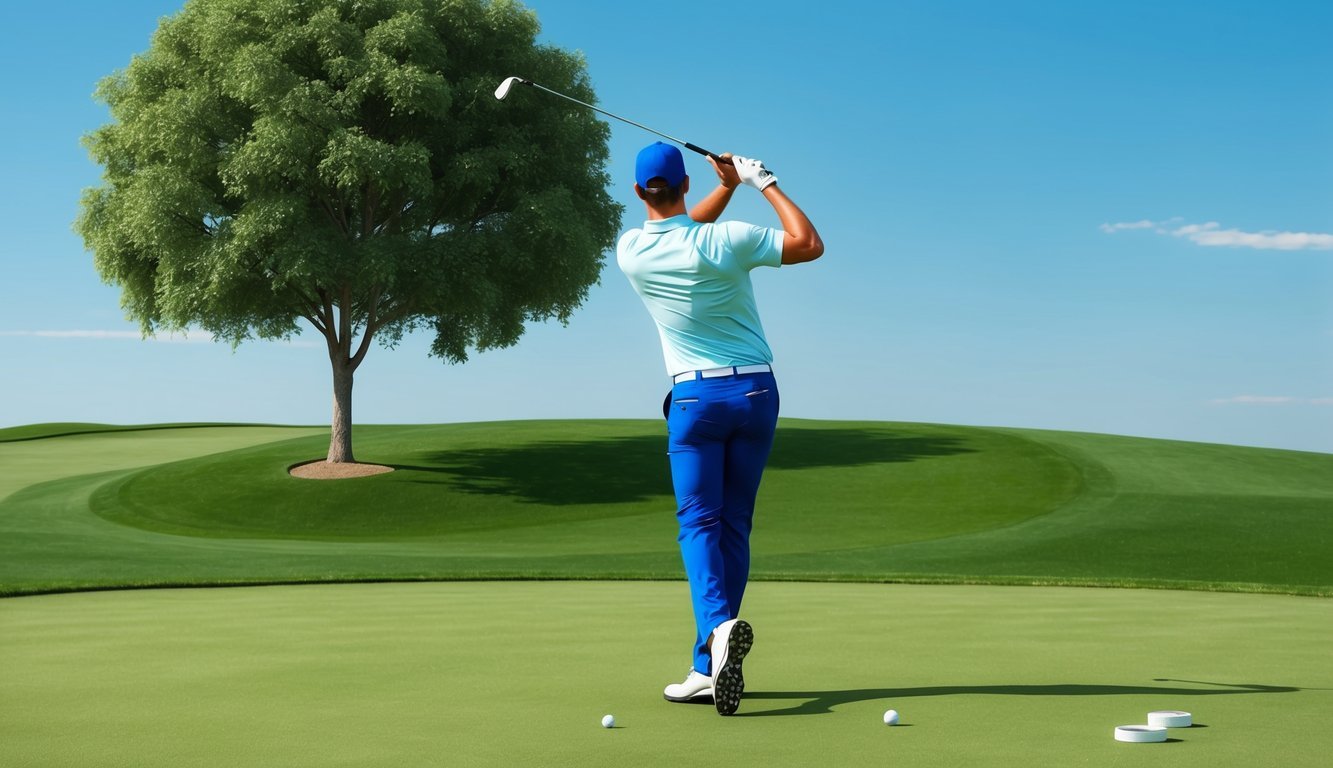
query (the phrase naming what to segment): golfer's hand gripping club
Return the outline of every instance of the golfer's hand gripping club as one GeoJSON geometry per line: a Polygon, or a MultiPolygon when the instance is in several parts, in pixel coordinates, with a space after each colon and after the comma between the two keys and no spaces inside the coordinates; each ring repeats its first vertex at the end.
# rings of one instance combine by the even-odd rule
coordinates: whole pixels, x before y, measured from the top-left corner
{"type": "Polygon", "coordinates": [[[762,191],[769,186],[777,182],[777,177],[758,160],[734,155],[731,159],[741,182],[762,191]]]}
{"type": "Polygon", "coordinates": [[[716,159],[711,153],[708,157],[710,163],[718,177],[719,183],[724,187],[732,191],[742,184],[732,160],[733,154],[725,153],[716,159]]]}

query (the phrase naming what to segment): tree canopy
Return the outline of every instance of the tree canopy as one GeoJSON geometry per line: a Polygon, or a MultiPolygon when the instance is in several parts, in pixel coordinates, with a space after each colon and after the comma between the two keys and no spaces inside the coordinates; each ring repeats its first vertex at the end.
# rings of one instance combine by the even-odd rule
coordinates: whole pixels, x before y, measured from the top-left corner
{"type": "MultiPolygon", "coordinates": [[[[581,55],[538,42],[536,14],[508,0],[189,0],[179,13],[162,21],[148,50],[99,84],[95,95],[109,106],[113,121],[84,137],[90,153],[104,168],[103,185],[85,191],[77,224],[102,278],[122,288],[122,306],[146,333],[197,326],[234,345],[253,338],[288,339],[306,322],[326,338],[334,374],[337,433],[339,376],[345,376],[349,425],[351,375],[375,338],[389,347],[419,327],[434,333],[431,353],[451,362],[465,362],[469,352],[514,345],[529,321],[568,320],[600,275],[604,252],[613,245],[623,209],[606,194],[609,129],[591,113],[553,98],[499,103],[491,94],[502,79],[516,73],[591,103],[596,100],[581,55]]],[[[351,460],[349,433],[345,457],[330,451],[330,460],[351,460]]]]}

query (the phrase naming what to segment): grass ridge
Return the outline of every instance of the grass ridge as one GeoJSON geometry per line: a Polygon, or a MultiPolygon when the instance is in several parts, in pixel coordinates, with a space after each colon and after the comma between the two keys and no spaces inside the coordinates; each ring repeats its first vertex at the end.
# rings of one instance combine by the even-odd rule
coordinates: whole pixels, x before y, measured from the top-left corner
{"type": "MultiPolygon", "coordinates": [[[[590,420],[357,427],[361,458],[396,465],[400,471],[346,485],[291,480],[285,468],[326,446],[326,435],[285,436],[282,428],[235,428],[227,432],[168,426],[94,434],[68,444],[35,441],[0,444],[0,461],[16,461],[52,479],[27,485],[0,499],[0,596],[127,588],[387,581],[603,579],[679,580],[679,563],[660,423],[653,421],[590,420]],[[107,450],[176,459],[89,473],[44,465],[70,450],[95,451],[105,436],[107,450]],[[208,487],[217,477],[246,480],[229,489],[208,487]],[[162,524],[142,525],[148,514],[164,515],[162,524]]],[[[884,422],[784,421],[761,495],[753,568],[754,580],[1136,587],[1333,596],[1333,455],[1042,430],[884,422]]]]}

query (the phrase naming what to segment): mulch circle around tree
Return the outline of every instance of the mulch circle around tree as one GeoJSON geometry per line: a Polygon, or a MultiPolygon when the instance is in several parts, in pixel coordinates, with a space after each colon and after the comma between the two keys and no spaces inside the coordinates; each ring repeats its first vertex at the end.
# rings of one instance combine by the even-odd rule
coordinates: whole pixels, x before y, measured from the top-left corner
{"type": "Polygon", "coordinates": [[[309,462],[289,467],[289,474],[295,477],[306,479],[326,480],[365,477],[394,471],[393,467],[383,465],[363,463],[331,463],[324,460],[317,460],[309,462]]]}

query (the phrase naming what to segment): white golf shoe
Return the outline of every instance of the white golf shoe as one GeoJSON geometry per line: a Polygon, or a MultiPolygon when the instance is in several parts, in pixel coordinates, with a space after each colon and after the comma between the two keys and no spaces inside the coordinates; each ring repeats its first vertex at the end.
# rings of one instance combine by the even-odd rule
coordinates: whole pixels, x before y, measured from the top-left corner
{"type": "Polygon", "coordinates": [[[714,631],[711,649],[713,677],[714,703],[718,713],[722,715],[732,715],[738,707],[745,688],[741,664],[752,647],[754,638],[752,628],[745,620],[734,619],[722,623],[714,631]]]}
{"type": "Polygon", "coordinates": [[[711,698],[713,694],[713,682],[711,677],[702,674],[691,668],[687,676],[683,682],[669,685],[664,689],[664,698],[669,701],[676,702],[688,702],[705,700],[711,698]]]}

